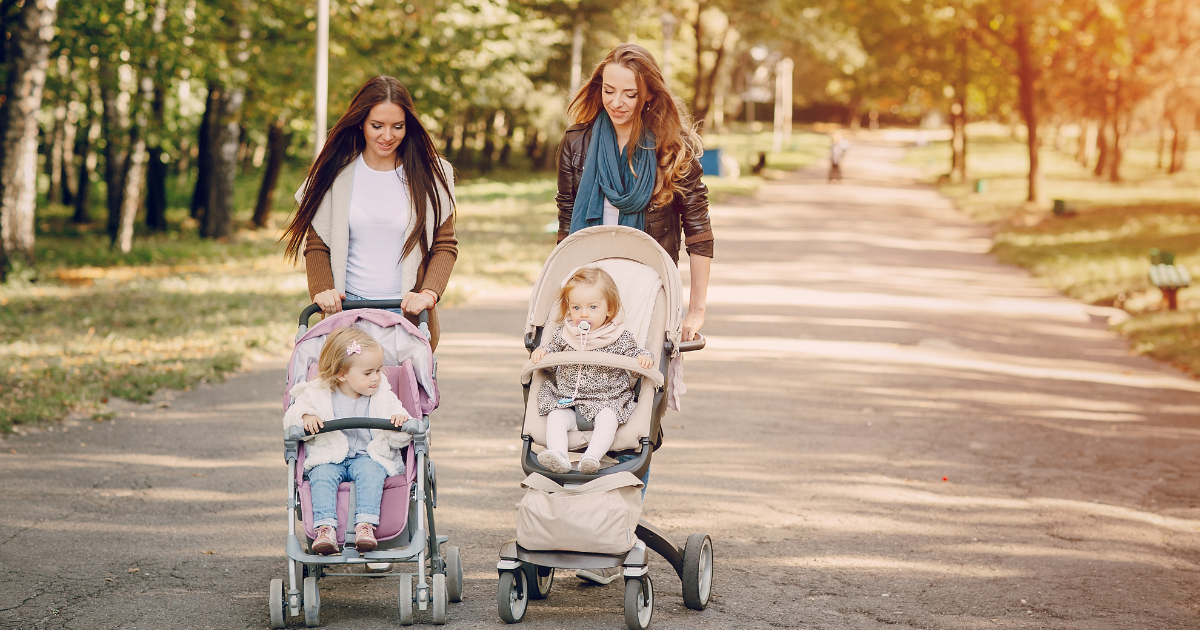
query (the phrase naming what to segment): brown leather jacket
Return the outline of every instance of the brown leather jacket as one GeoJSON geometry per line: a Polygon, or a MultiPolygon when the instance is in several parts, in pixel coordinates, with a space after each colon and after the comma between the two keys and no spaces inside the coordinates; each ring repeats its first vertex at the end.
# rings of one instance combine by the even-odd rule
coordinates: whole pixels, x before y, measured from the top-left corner
{"type": "MultiPolygon", "coordinates": [[[[713,236],[708,209],[708,190],[701,180],[702,170],[698,160],[694,160],[689,173],[676,183],[676,192],[669,206],[652,206],[647,210],[645,231],[656,240],[677,262],[681,245],[681,233],[689,255],[713,257],[713,236]]],[[[557,158],[558,169],[556,202],[559,210],[559,225],[558,238],[560,242],[568,235],[574,203],[592,133],[592,123],[580,123],[568,127],[559,146],[557,158]]]]}

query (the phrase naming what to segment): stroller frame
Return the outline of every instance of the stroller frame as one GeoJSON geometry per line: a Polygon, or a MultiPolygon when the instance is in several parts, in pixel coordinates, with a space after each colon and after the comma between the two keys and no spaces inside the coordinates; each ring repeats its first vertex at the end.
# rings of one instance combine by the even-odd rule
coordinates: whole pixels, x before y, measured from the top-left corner
{"type": "MultiPolygon", "coordinates": [[[[711,537],[699,533],[691,534],[682,548],[645,519],[641,519],[635,530],[636,542],[627,553],[607,554],[557,550],[528,550],[518,545],[515,539],[504,543],[499,553],[497,603],[498,615],[507,623],[518,623],[523,619],[529,600],[547,599],[552,588],[555,569],[605,569],[621,567],[625,583],[624,618],[630,630],[645,630],[649,627],[653,611],[653,587],[649,574],[647,549],[656,552],[668,562],[681,579],[685,607],[702,611],[709,603],[713,570],[713,553],[711,537]]],[[[651,437],[639,437],[639,448],[609,453],[630,458],[588,475],[575,470],[565,473],[555,473],[541,465],[532,449],[534,438],[523,430],[521,461],[524,474],[538,473],[566,487],[582,484],[604,476],[626,471],[641,479],[650,467],[653,448],[651,437]]],[[[659,435],[662,417],[667,410],[670,360],[675,353],[697,351],[704,348],[705,340],[699,333],[694,340],[684,341],[677,335],[668,335],[662,346],[657,369],[642,369],[633,361],[628,370],[639,377],[633,387],[636,400],[654,386],[649,436],[659,435]]],[[[561,249],[575,241],[606,234],[643,242],[638,246],[652,244],[664,258],[667,254],[647,235],[631,228],[604,226],[584,229],[565,239],[546,262],[547,269],[561,249]]],[[[536,317],[531,307],[530,324],[524,339],[525,348],[531,352],[540,345],[547,328],[553,329],[552,323],[536,317]]],[[[528,409],[532,381],[522,378],[524,405],[528,409]]],[[[545,279],[540,277],[531,299],[535,304],[545,279]]],[[[547,367],[553,363],[544,361],[536,366],[526,365],[526,372],[547,367]]],[[[578,418],[580,429],[585,428],[583,418],[578,418]]],[[[673,265],[662,266],[677,274],[673,265]]],[[[668,291],[668,305],[674,299],[668,291]]]]}
{"type": "MultiPolygon", "coordinates": [[[[462,566],[457,547],[447,547],[444,557],[440,548],[450,537],[437,535],[434,516],[437,499],[435,467],[429,456],[429,414],[422,414],[408,447],[413,451],[417,479],[410,489],[409,516],[403,530],[393,539],[381,542],[374,551],[358,552],[351,538],[348,526],[342,553],[328,556],[306,553],[297,534],[299,500],[296,476],[301,441],[307,436],[349,429],[401,430],[386,419],[358,417],[327,421],[316,433],[309,433],[300,427],[291,427],[284,437],[284,456],[288,466],[287,542],[288,572],[286,592],[281,578],[272,580],[270,587],[271,624],[273,628],[286,628],[285,612],[292,617],[304,615],[306,627],[319,626],[320,597],[317,582],[322,577],[400,578],[398,601],[402,626],[414,624],[414,603],[419,611],[432,610],[432,622],[437,625],[446,623],[446,601],[459,602],[462,598],[462,566]],[[381,572],[371,564],[416,563],[416,573],[381,572]],[[365,573],[325,573],[324,568],[333,565],[364,565],[365,573]]],[[[342,301],[343,310],[372,308],[389,309],[401,307],[400,300],[342,301]]],[[[297,341],[307,332],[309,319],[321,309],[314,303],[301,312],[297,341]]],[[[428,338],[428,312],[421,312],[419,330],[428,338]]],[[[349,501],[351,515],[355,504],[355,485],[351,482],[349,501]]]]}

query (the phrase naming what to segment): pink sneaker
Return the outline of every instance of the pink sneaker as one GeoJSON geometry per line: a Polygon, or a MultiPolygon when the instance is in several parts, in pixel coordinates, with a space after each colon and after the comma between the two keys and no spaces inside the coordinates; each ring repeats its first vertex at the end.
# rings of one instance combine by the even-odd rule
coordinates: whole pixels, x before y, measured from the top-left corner
{"type": "Polygon", "coordinates": [[[373,534],[375,527],[368,523],[358,523],[355,528],[355,546],[358,552],[368,552],[374,550],[378,544],[376,539],[373,534]]]}
{"type": "Polygon", "coordinates": [[[322,555],[330,555],[338,552],[338,545],[336,537],[336,528],[329,526],[322,526],[317,528],[316,532],[317,536],[312,545],[312,552],[322,555]]]}

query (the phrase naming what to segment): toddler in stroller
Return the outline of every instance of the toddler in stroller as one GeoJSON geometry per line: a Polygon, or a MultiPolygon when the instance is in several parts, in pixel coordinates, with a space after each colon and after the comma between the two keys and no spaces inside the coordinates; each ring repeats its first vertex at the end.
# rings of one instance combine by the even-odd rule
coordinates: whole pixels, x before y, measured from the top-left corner
{"type": "Polygon", "coordinates": [[[435,468],[429,457],[429,415],[437,406],[436,361],[429,346],[427,316],[422,315],[420,329],[399,314],[378,309],[400,308],[400,300],[343,302],[343,311],[309,328],[308,319],[321,309],[312,304],[301,315],[296,345],[289,363],[285,395],[284,456],[288,466],[287,579],[271,579],[269,594],[271,628],[286,628],[286,616],[303,616],[307,627],[320,625],[320,595],[317,580],[327,577],[399,578],[398,604],[402,626],[414,623],[414,609],[431,610],[433,624],[445,624],[447,603],[462,601],[462,568],[458,547],[445,545],[449,538],[437,535],[434,517],[437,496],[435,468]],[[412,563],[409,572],[388,571],[394,563],[412,563]],[[326,571],[335,564],[344,566],[341,571],[326,571]]]}
{"type": "MultiPolygon", "coordinates": [[[[317,435],[306,445],[307,455],[304,468],[310,483],[316,535],[311,549],[322,556],[338,552],[337,531],[337,490],[342,481],[353,481],[357,492],[354,545],[359,552],[371,551],[378,545],[373,533],[379,524],[379,512],[385,477],[400,474],[404,469],[402,448],[412,440],[408,433],[365,429],[346,429],[317,435]]],[[[329,335],[321,352],[318,364],[318,379],[299,383],[290,391],[296,402],[284,414],[284,429],[301,426],[310,434],[317,434],[327,420],[357,417],[389,418],[394,426],[401,427],[410,417],[397,397],[387,386],[381,388],[384,357],[381,346],[367,332],[353,328],[344,328],[329,335]]]]}
{"type": "MultiPolygon", "coordinates": [[[[618,368],[581,364],[567,364],[554,368],[556,378],[544,380],[539,393],[539,413],[547,416],[546,447],[538,456],[539,463],[556,473],[568,473],[571,467],[567,454],[568,432],[577,425],[577,412],[593,424],[592,437],[579,463],[579,471],[585,474],[594,474],[600,469],[600,461],[613,442],[618,426],[627,422],[637,404],[628,372],[618,368]]],[[[643,369],[653,366],[653,355],[638,346],[631,333],[622,327],[620,295],[616,283],[608,273],[597,267],[586,267],[578,270],[567,279],[558,295],[560,325],[547,344],[537,348],[531,354],[530,361],[537,365],[547,354],[568,350],[606,352],[635,358],[643,369]]]]}
{"type": "MultiPolygon", "coordinates": [[[[678,409],[678,397],[684,390],[680,376],[680,353],[703,349],[704,339],[682,341],[682,290],[677,266],[653,238],[635,228],[605,225],[582,229],[565,238],[548,257],[531,294],[524,344],[532,353],[521,374],[525,402],[521,458],[527,492],[518,508],[517,538],[502,545],[498,564],[497,609],[505,623],[521,622],[531,601],[549,597],[556,568],[619,572],[624,579],[625,622],[631,630],[644,630],[650,625],[655,597],[648,564],[651,549],[667,560],[680,578],[685,606],[702,611],[709,602],[713,572],[712,539],[696,532],[681,547],[641,517],[640,478],[646,478],[666,408],[678,409]],[[580,351],[567,339],[559,340],[564,328],[571,336],[570,320],[559,325],[564,288],[570,305],[576,298],[570,282],[581,274],[599,276],[599,269],[616,284],[617,298],[605,298],[603,327],[589,326],[592,336],[612,325],[609,316],[625,328],[605,351],[580,351]],[[605,370],[620,386],[607,386],[586,398],[575,392],[577,379],[569,370],[605,370]],[[600,408],[607,407],[618,420],[614,433],[604,431],[600,408]],[[583,451],[578,470],[563,462],[569,453],[583,451]],[[597,398],[618,400],[594,405],[597,398]],[[552,338],[543,345],[543,334],[552,338]]],[[[585,347],[580,334],[578,348],[585,347]]]]}

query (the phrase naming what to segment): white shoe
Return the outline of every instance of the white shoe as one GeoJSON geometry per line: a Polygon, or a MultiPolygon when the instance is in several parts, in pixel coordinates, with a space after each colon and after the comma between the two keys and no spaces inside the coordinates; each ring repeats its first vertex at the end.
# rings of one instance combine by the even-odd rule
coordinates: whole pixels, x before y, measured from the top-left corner
{"type": "Polygon", "coordinates": [[[563,453],[547,449],[538,454],[537,460],[540,464],[555,473],[562,474],[568,473],[571,470],[569,458],[563,453]]]}
{"type": "Polygon", "coordinates": [[[579,463],[579,469],[580,473],[588,475],[596,474],[600,470],[601,465],[598,459],[588,456],[584,456],[579,463]]]}
{"type": "Polygon", "coordinates": [[[576,577],[600,585],[606,585],[611,583],[623,574],[622,567],[612,567],[603,569],[580,569],[576,571],[576,577]]]}

